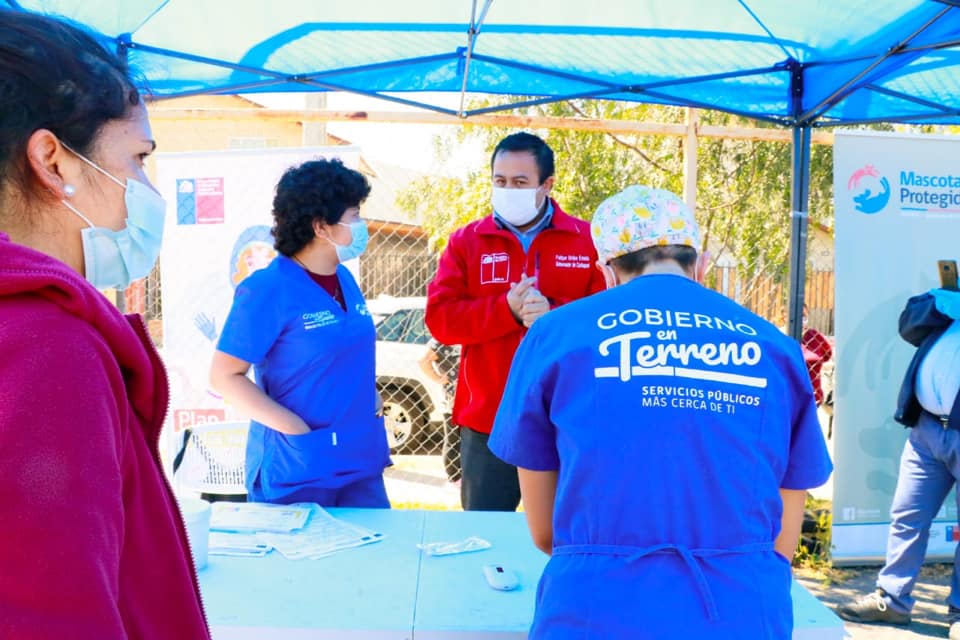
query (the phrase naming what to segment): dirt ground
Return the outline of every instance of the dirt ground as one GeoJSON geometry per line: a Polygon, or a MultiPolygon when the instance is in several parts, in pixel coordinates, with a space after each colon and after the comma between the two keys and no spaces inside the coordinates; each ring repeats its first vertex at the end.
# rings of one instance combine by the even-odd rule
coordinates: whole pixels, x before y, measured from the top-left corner
{"type": "MultiPolygon", "coordinates": [[[[949,591],[952,568],[950,564],[933,564],[924,567],[914,591],[917,602],[912,614],[912,621],[908,627],[857,624],[846,622],[845,626],[849,640],[908,640],[948,637],[945,600],[949,591]]],[[[795,573],[797,580],[827,606],[831,609],[874,590],[878,566],[832,569],[826,574],[798,568],[795,573]]]]}

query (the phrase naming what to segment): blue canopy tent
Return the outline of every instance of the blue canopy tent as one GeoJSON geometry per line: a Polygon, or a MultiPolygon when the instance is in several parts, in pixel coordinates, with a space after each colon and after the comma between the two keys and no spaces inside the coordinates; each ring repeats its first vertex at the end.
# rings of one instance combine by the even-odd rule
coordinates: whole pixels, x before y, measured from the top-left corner
{"type": "Polygon", "coordinates": [[[624,100],[718,109],[793,129],[792,227],[789,332],[799,338],[804,288],[810,146],[813,127],[872,122],[960,123],[960,0],[643,0],[516,2],[485,0],[352,0],[348,2],[293,0],[271,3],[253,0],[0,0],[14,9],[59,14],[99,30],[143,73],[150,92],[158,98],[205,94],[310,91],[347,91],[463,116],[573,98],[624,100]],[[453,110],[425,102],[420,92],[480,93],[536,97],[476,110],[453,110]]]}

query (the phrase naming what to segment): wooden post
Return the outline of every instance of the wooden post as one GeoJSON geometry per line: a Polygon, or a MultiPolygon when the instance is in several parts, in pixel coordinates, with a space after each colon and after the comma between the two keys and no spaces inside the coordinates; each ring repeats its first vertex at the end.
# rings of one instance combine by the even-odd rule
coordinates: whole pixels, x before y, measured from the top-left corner
{"type": "Polygon", "coordinates": [[[686,132],[683,143],[684,162],[683,169],[684,184],[683,191],[683,198],[692,211],[696,212],[696,202],[698,171],[697,157],[698,143],[699,113],[697,109],[687,107],[685,111],[685,118],[686,132]]]}
{"type": "MultiPolygon", "coordinates": [[[[302,121],[302,143],[304,147],[319,146],[323,146],[327,144],[326,120],[312,119],[302,121]]],[[[323,111],[326,107],[326,92],[306,93],[306,109],[309,111],[323,111]]]]}

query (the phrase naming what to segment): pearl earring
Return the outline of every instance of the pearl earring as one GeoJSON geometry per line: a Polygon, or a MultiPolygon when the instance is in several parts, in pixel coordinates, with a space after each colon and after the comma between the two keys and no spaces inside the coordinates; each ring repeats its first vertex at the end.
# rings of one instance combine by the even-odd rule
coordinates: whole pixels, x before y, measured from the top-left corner
{"type": "Polygon", "coordinates": [[[65,194],[68,198],[73,196],[77,192],[74,186],[69,184],[65,184],[63,189],[65,194]]]}

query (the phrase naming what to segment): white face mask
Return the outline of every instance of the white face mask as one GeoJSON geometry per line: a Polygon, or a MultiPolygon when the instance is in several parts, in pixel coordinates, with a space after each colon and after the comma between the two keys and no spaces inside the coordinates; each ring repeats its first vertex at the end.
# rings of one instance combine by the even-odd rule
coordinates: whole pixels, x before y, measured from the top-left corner
{"type": "Polygon", "coordinates": [[[118,231],[93,225],[89,219],[67,200],[61,201],[67,208],[81,218],[89,227],[80,231],[85,264],[85,278],[97,288],[126,288],[132,281],[148,275],[159,256],[163,232],[166,204],[163,198],[144,183],[128,178],[125,183],[80,154],[71,150],[75,155],[125,189],[125,204],[127,212],[124,229],[118,231]]]}
{"type": "Polygon", "coordinates": [[[538,188],[513,188],[493,187],[491,201],[494,211],[505,221],[514,226],[522,226],[534,220],[539,212],[539,207],[537,203],[538,188]]]}

